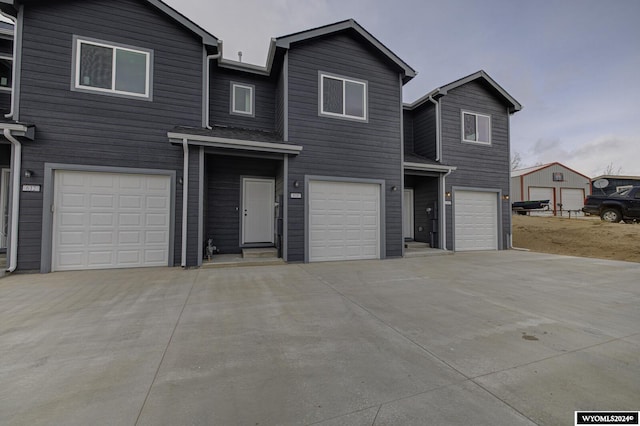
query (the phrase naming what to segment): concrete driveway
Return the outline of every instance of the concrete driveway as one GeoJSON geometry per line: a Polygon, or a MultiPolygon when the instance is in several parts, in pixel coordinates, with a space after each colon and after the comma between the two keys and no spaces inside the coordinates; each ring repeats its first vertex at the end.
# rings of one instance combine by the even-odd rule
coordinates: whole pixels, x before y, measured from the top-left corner
{"type": "Polygon", "coordinates": [[[0,281],[0,424],[7,425],[350,425],[573,425],[574,410],[640,410],[640,264],[577,258],[511,251],[390,260],[198,270],[167,268],[7,276],[0,281]]]}

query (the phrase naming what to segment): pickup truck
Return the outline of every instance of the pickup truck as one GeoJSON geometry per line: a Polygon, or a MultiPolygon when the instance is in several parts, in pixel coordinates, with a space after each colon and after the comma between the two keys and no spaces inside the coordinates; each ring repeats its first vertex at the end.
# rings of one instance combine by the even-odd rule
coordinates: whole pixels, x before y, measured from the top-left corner
{"type": "Polygon", "coordinates": [[[640,222],[640,186],[624,189],[609,195],[591,195],[586,197],[582,211],[588,215],[599,215],[602,220],[610,222],[619,222],[623,220],[626,222],[640,222]]]}

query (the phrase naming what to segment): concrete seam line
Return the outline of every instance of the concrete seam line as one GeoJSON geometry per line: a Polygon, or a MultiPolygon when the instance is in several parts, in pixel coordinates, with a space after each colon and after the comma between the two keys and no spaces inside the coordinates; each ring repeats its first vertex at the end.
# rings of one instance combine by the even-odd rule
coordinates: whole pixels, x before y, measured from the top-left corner
{"type": "Polygon", "coordinates": [[[146,405],[150,395],[152,389],[157,379],[160,370],[165,358],[166,354],[171,343],[176,330],[179,324],[196,282],[197,282],[200,274],[200,269],[198,269],[192,283],[184,302],[165,348],[163,351],[161,358],[155,373],[140,409],[135,422],[134,425],[138,425],[143,411],[146,405]]]}
{"type": "Polygon", "coordinates": [[[372,424],[372,426],[374,426],[377,420],[379,414],[383,405],[384,404],[380,404],[377,411],[373,421],[372,424]]]}

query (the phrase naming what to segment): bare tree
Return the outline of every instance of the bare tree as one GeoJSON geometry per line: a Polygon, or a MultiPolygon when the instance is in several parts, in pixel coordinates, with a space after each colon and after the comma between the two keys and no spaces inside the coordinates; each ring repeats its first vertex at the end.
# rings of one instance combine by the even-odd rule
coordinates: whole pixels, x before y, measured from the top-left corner
{"type": "Polygon", "coordinates": [[[618,167],[614,166],[613,162],[610,162],[605,168],[602,174],[605,175],[620,175],[622,172],[622,167],[618,167]]]}
{"type": "Polygon", "coordinates": [[[521,168],[522,166],[522,161],[521,156],[519,152],[514,152],[511,158],[511,170],[517,170],[521,168]]]}

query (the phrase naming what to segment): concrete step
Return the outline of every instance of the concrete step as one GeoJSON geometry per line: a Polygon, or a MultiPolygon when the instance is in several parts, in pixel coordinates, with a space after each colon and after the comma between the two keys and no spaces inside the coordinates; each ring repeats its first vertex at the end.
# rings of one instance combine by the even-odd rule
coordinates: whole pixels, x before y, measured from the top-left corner
{"type": "Polygon", "coordinates": [[[277,258],[278,254],[277,249],[273,247],[268,247],[266,248],[246,248],[242,250],[242,257],[246,259],[249,258],[261,258],[259,259],[268,258],[277,258]]]}
{"type": "Polygon", "coordinates": [[[430,248],[430,246],[428,243],[413,241],[405,241],[405,248],[408,249],[419,249],[430,248]]]}

